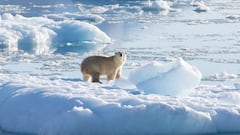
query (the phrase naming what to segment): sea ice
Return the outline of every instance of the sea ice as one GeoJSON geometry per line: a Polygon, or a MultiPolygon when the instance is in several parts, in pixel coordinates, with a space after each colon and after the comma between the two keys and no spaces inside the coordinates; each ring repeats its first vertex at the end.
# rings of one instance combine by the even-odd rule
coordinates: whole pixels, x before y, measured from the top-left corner
{"type": "Polygon", "coordinates": [[[87,134],[91,135],[98,134],[104,134],[108,135],[113,134],[119,135],[126,134],[136,134],[140,135],[149,134],[161,134],[180,133],[184,134],[195,133],[212,133],[216,132],[214,125],[209,114],[195,110],[185,105],[180,101],[173,98],[169,99],[155,95],[134,95],[122,89],[115,88],[110,84],[104,84],[100,85],[76,81],[65,81],[57,78],[50,80],[45,77],[37,77],[26,75],[8,75],[0,74],[0,127],[5,130],[18,133],[24,133],[44,135],[69,134],[77,135],[78,134],[87,134]],[[196,124],[197,122],[197,126],[191,127],[191,125],[196,124]]]}
{"type": "Polygon", "coordinates": [[[149,0],[147,5],[143,7],[143,10],[146,11],[161,11],[161,14],[162,12],[165,16],[169,11],[172,12],[180,12],[181,10],[182,9],[177,9],[170,7],[171,4],[166,1],[162,0],[155,0],[151,1],[149,0]]]}
{"type": "Polygon", "coordinates": [[[210,8],[206,6],[206,4],[202,1],[195,1],[193,0],[191,3],[191,5],[196,7],[194,10],[194,11],[199,12],[207,12],[210,8]]]}
{"type": "Polygon", "coordinates": [[[240,15],[228,15],[226,18],[231,21],[236,21],[240,20],[240,15]]]}
{"type": "Polygon", "coordinates": [[[240,83],[235,83],[234,85],[235,89],[240,90],[240,83]]]}
{"type": "Polygon", "coordinates": [[[170,63],[163,65],[159,63],[155,62],[150,63],[131,72],[129,76],[129,80],[135,84],[139,89],[144,91],[147,95],[152,93],[162,95],[168,95],[177,96],[188,95],[200,82],[201,78],[201,74],[199,70],[185,62],[182,58],[179,58],[179,59],[172,63],[170,63]]]}
{"type": "Polygon", "coordinates": [[[222,81],[233,80],[238,78],[238,75],[237,74],[233,74],[225,72],[220,72],[222,73],[217,73],[212,76],[208,76],[204,78],[204,80],[211,81],[222,81]]]}
{"type": "Polygon", "coordinates": [[[169,4],[165,1],[161,0],[157,0],[152,2],[149,0],[148,6],[150,6],[147,8],[154,10],[170,10],[170,8],[169,4]]]}
{"type": "MultiPolygon", "coordinates": [[[[136,94],[129,92],[124,89],[116,87],[110,83],[106,84],[100,84],[88,83],[77,80],[66,80],[59,78],[55,78],[49,79],[48,77],[40,76],[36,77],[25,74],[0,74],[0,127],[6,131],[18,133],[24,133],[44,135],[69,134],[75,135],[82,134],[94,135],[97,134],[104,134],[108,135],[113,134],[117,135],[128,134],[138,135],[153,134],[197,134],[227,132],[239,132],[240,117],[239,112],[239,96],[225,90],[225,88],[219,87],[201,86],[196,90],[192,90],[193,94],[187,98],[170,96],[162,96],[154,94],[136,94]],[[233,101],[235,104],[228,104],[233,101]],[[233,96],[235,100],[231,100],[233,96]]],[[[185,76],[189,74],[183,68],[179,71],[177,67],[173,72],[184,72],[185,76]]],[[[168,67],[172,70],[172,65],[168,67]]],[[[175,66],[180,64],[171,64],[175,66]]],[[[121,81],[123,86],[125,82],[121,81]]]]}
{"type": "MultiPolygon", "coordinates": [[[[57,52],[65,45],[72,44],[77,50],[85,47],[78,48],[79,44],[87,42],[88,43],[93,43],[94,46],[93,49],[100,48],[105,44],[111,42],[111,38],[106,35],[105,33],[95,26],[89,23],[76,20],[60,21],[56,21],[43,17],[26,17],[19,15],[14,15],[7,13],[1,15],[0,28],[0,41],[1,49],[7,50],[10,52],[19,51],[21,50],[25,52],[39,55],[40,54],[50,53],[55,51],[57,52]],[[95,45],[94,43],[98,43],[101,45],[95,45]]],[[[83,51],[89,51],[88,49],[83,51]]]]}

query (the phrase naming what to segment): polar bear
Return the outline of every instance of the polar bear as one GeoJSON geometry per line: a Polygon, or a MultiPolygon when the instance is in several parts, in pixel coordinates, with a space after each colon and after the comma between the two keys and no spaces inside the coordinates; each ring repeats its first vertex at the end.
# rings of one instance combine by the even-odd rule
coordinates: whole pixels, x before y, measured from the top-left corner
{"type": "Polygon", "coordinates": [[[103,75],[107,76],[107,80],[113,80],[118,79],[121,75],[122,66],[123,66],[126,61],[127,56],[126,53],[127,52],[122,52],[118,51],[120,52],[115,52],[115,55],[111,56],[91,56],[84,59],[81,64],[81,71],[83,75],[83,80],[85,81],[89,81],[90,77],[92,82],[96,82],[101,83],[99,79],[101,78],[99,77],[103,75]]]}

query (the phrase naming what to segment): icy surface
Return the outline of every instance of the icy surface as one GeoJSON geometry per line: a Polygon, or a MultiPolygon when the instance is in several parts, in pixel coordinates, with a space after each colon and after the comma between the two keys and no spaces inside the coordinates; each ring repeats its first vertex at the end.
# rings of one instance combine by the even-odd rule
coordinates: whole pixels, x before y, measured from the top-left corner
{"type": "Polygon", "coordinates": [[[170,10],[170,6],[167,2],[162,0],[152,1],[149,0],[148,3],[147,7],[145,7],[145,10],[170,10]]]}
{"type": "Polygon", "coordinates": [[[111,84],[97,85],[99,84],[89,84],[84,82],[71,80],[64,80],[60,78],[54,78],[50,79],[43,77],[37,77],[26,75],[7,75],[1,74],[0,101],[1,101],[0,112],[0,122],[1,128],[14,132],[21,133],[44,134],[105,134],[169,134],[180,133],[184,134],[207,133],[213,133],[231,131],[239,131],[238,125],[240,124],[239,103],[240,95],[235,95],[238,91],[223,87],[216,87],[217,89],[209,87],[200,87],[192,91],[192,97],[182,98],[158,96],[159,95],[134,95],[123,89],[116,88],[111,84]],[[236,100],[227,100],[234,96],[236,100]],[[210,97],[202,96],[206,94],[210,97]],[[231,106],[231,111],[227,108],[231,106]]]}
{"type": "Polygon", "coordinates": [[[152,1],[148,0],[148,3],[143,8],[144,11],[154,11],[152,12],[156,11],[154,12],[158,11],[162,13],[160,14],[167,15],[168,13],[169,12],[179,12],[182,10],[180,9],[176,9],[171,7],[172,4],[170,2],[168,3],[167,1],[161,0],[156,0],[152,1]]]}
{"type": "Polygon", "coordinates": [[[199,12],[207,12],[209,10],[209,6],[208,8],[205,3],[202,1],[192,1],[191,5],[196,7],[194,10],[194,11],[199,12]]]}
{"type": "Polygon", "coordinates": [[[142,67],[131,72],[129,76],[129,80],[135,84],[138,88],[142,90],[147,94],[172,95],[170,96],[181,96],[188,95],[193,89],[197,87],[200,82],[201,78],[201,74],[199,70],[195,67],[192,66],[187,63],[181,58],[180,58],[174,62],[163,65],[157,62],[153,62],[142,67]]]}
{"type": "Polygon", "coordinates": [[[111,38],[109,37],[97,27],[91,24],[85,22],[75,21],[63,21],[57,22],[53,20],[43,17],[33,17],[29,18],[18,15],[13,16],[12,14],[6,13],[1,15],[0,28],[1,26],[0,33],[0,41],[1,49],[10,52],[18,51],[22,51],[39,55],[39,54],[54,53],[52,52],[61,53],[68,52],[68,50],[72,48],[69,52],[74,51],[72,50],[79,51],[85,51],[93,50],[97,48],[103,48],[106,44],[111,42],[111,38]],[[95,45],[99,43],[101,45],[95,45]]]}

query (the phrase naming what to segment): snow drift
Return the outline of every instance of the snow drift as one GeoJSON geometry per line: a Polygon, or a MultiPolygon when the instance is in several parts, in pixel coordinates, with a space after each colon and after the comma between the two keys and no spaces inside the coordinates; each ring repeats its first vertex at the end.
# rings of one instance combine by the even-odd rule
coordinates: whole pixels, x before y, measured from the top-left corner
{"type": "Polygon", "coordinates": [[[150,63],[131,72],[129,76],[129,80],[135,84],[139,89],[143,90],[146,94],[150,94],[150,93],[163,95],[182,96],[187,95],[196,87],[197,87],[200,82],[201,78],[201,74],[199,70],[185,62],[182,58],[180,58],[174,62],[163,65],[157,62],[154,62],[150,63]]]}

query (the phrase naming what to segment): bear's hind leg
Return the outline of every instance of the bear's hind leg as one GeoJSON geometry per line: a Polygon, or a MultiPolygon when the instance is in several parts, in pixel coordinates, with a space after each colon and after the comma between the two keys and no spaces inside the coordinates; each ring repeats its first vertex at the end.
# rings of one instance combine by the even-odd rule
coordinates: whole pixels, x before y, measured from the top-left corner
{"type": "Polygon", "coordinates": [[[99,78],[100,80],[100,73],[98,72],[94,72],[92,75],[92,82],[96,82],[101,83],[103,82],[100,82],[99,78]]]}

